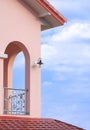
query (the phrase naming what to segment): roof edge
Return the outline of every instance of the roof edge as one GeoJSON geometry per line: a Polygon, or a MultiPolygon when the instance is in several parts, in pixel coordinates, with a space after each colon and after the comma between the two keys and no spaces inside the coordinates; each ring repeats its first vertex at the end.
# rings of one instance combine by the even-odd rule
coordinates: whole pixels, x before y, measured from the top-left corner
{"type": "Polygon", "coordinates": [[[0,120],[15,120],[13,121],[18,120],[19,122],[19,120],[23,121],[21,120],[31,121],[29,120],[35,121],[33,120],[42,121],[40,120],[49,121],[56,122],[58,126],[62,127],[61,126],[61,124],[67,125],[68,127],[72,127],[77,129],[78,130],[84,130],[84,129],[71,124],[61,121],[51,118],[42,118],[32,117],[34,118],[27,116],[22,116],[24,115],[21,116],[17,115],[19,116],[13,115],[2,115],[1,117],[0,115],[0,120]]]}
{"type": "Polygon", "coordinates": [[[54,8],[47,0],[35,0],[43,7],[53,16],[63,25],[66,21],[67,23],[67,19],[54,8]]]}
{"type": "Polygon", "coordinates": [[[69,123],[64,122],[56,119],[54,119],[58,124],[60,122],[69,126],[70,126],[74,127],[80,130],[86,130],[75,125],[73,125],[69,123]]]}
{"type": "Polygon", "coordinates": [[[22,116],[18,115],[2,115],[1,117],[0,115],[0,120],[24,120],[22,119],[29,120],[36,120],[34,119],[38,120],[42,119],[43,120],[55,120],[51,118],[46,118],[34,117],[26,116],[20,115],[22,116]]]}

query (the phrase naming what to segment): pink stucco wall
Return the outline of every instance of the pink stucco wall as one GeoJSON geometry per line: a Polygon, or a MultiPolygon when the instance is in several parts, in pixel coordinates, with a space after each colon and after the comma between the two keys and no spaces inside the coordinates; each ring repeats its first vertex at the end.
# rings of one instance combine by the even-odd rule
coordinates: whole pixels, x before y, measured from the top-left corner
{"type": "MultiPolygon", "coordinates": [[[[24,44],[30,56],[30,69],[28,69],[30,74],[30,75],[29,79],[25,79],[29,81],[30,81],[30,86],[28,83],[30,90],[30,99],[27,100],[30,101],[30,116],[33,117],[39,117],[40,115],[40,109],[41,105],[40,98],[40,77],[40,69],[39,67],[33,68],[32,66],[35,60],[37,60],[40,56],[40,34],[41,28],[39,19],[36,16],[24,3],[22,3],[18,0],[1,0],[0,3],[0,53],[4,53],[8,45],[12,42],[12,44],[16,42],[18,45],[18,42],[24,44]]],[[[4,75],[3,77],[4,72],[3,71],[3,67],[4,59],[0,59],[0,105],[0,114],[1,115],[3,114],[3,89],[4,85],[3,80],[4,75]]],[[[12,78],[10,78],[8,84],[10,84],[11,86],[12,82],[12,78]]],[[[27,107],[29,107],[28,105],[27,107]]]]}

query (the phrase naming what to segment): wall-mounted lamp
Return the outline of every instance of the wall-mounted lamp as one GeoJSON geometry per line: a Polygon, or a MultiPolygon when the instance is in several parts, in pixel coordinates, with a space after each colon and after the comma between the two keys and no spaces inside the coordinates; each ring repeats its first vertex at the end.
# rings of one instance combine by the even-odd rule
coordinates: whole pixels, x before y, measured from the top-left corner
{"type": "Polygon", "coordinates": [[[36,67],[34,66],[39,65],[41,68],[41,66],[43,63],[40,57],[36,62],[35,60],[33,67],[36,67]]]}
{"type": "Polygon", "coordinates": [[[38,65],[39,63],[40,67],[43,63],[40,57],[37,62],[38,65]]]}

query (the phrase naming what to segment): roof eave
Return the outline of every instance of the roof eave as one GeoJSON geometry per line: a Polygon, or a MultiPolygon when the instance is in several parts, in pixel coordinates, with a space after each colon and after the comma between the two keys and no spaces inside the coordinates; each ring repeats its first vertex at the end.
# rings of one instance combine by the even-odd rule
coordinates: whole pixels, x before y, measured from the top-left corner
{"type": "Polygon", "coordinates": [[[61,26],[62,25],[66,22],[67,22],[67,19],[54,8],[47,0],[36,0],[39,4],[47,10],[59,23],[60,21],[61,26]]]}
{"type": "Polygon", "coordinates": [[[39,19],[41,22],[41,31],[42,31],[56,27],[63,25],[66,21],[67,22],[66,18],[55,9],[47,0],[32,0],[34,1],[28,0],[23,0],[32,10],[39,19]]]}

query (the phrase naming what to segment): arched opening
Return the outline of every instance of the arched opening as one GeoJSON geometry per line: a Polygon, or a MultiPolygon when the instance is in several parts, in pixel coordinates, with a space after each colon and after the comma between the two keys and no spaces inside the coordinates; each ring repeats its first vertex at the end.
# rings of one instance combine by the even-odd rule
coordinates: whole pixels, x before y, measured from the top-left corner
{"type": "MultiPolygon", "coordinates": [[[[7,114],[25,114],[30,113],[30,56],[27,49],[21,42],[15,41],[13,42],[11,42],[7,47],[5,51],[6,54],[8,54],[8,58],[4,60],[4,113],[7,114]],[[25,58],[25,87],[23,89],[18,86],[17,85],[17,89],[14,85],[13,87],[13,67],[16,56],[21,52],[23,52],[23,54],[25,58]]],[[[19,82],[20,84],[20,81],[19,82]]]]}
{"type": "Polygon", "coordinates": [[[13,75],[12,87],[14,88],[18,88],[25,89],[25,58],[23,52],[21,52],[18,54],[17,55],[15,58],[13,66],[13,72],[12,77],[13,75]],[[19,77],[19,78],[18,79],[18,77],[19,77]]]}

